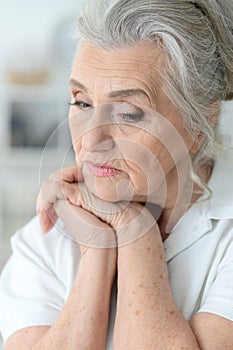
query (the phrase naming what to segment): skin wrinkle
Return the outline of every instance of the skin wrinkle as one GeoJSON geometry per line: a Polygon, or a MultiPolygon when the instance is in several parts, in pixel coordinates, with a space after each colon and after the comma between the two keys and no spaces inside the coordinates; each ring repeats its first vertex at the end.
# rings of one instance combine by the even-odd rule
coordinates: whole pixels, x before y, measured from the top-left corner
{"type": "MultiPolygon", "coordinates": [[[[166,118],[187,142],[186,146],[190,149],[194,146],[191,134],[184,127],[183,119],[177,109],[164,92],[162,86],[158,86],[158,81],[161,85],[161,75],[155,67],[155,58],[146,60],[147,57],[151,58],[151,48],[155,49],[155,45],[151,44],[143,48],[139,46],[135,48],[121,49],[117,52],[106,52],[105,50],[97,48],[89,44],[83,44],[77,57],[78,65],[75,64],[71,78],[81,82],[86,88],[90,95],[86,95],[78,91],[72,90],[73,97],[90,104],[92,108],[99,105],[103,105],[112,102],[122,101],[149,108],[156,105],[153,110],[157,111],[166,118]],[[116,99],[107,97],[112,92],[118,90],[133,89],[144,89],[150,96],[151,102],[141,96],[132,96],[116,99]],[[151,96],[156,90],[156,98],[151,96]],[[130,50],[131,54],[127,56],[130,50]],[[141,67],[146,69],[137,69],[141,67]]],[[[104,124],[108,121],[103,121],[100,130],[105,136],[101,139],[100,131],[93,133],[91,138],[87,135],[93,131],[83,134],[82,139],[88,138],[89,144],[85,141],[81,147],[78,135],[73,138],[77,162],[80,166],[88,153],[96,157],[101,152],[93,151],[92,147],[96,147],[97,143],[109,139],[112,143],[112,147],[122,150],[120,139],[124,137],[130,141],[136,142],[137,145],[142,145],[154,153],[161,164],[170,188],[177,188],[174,184],[177,176],[174,162],[165,145],[161,145],[159,140],[150,135],[145,130],[141,130],[136,125],[131,125],[129,129],[125,125],[121,130],[104,124]],[[99,137],[99,141],[95,141],[95,137],[99,137]],[[130,134],[126,130],[132,130],[130,134]]],[[[134,162],[133,158],[128,160],[123,151],[120,156],[122,161],[117,161],[118,165],[114,167],[122,169],[132,184],[135,191],[135,200],[144,202],[147,196],[147,187],[142,181],[143,177],[137,166],[138,161],[134,162]],[[140,196],[136,195],[140,192],[140,196]]],[[[109,188],[114,187],[114,180],[119,181],[122,177],[117,175],[112,179],[95,179],[95,188],[98,188],[98,196],[103,199],[107,200],[111,200],[111,195],[109,198],[109,188]],[[108,196],[105,195],[107,190],[108,196]]],[[[163,216],[165,218],[161,221],[167,221],[170,214],[165,217],[165,209],[174,208],[173,200],[177,193],[173,189],[170,199],[168,197],[163,216]]],[[[144,118],[146,129],[151,128],[153,135],[153,123],[158,123],[152,119],[144,118]]],[[[107,159],[114,159],[114,152],[110,150],[102,155],[107,159]]],[[[93,121],[90,120],[85,126],[84,133],[94,127],[93,121]]],[[[71,126],[71,130],[78,129],[81,136],[83,126],[80,124],[71,126]]],[[[157,47],[158,52],[157,54],[159,62],[163,56],[157,47]]],[[[70,121],[75,115],[75,111],[70,111],[70,121]]],[[[93,183],[87,173],[87,183],[93,183]]],[[[89,190],[95,194],[96,189],[89,187],[89,190]]],[[[168,134],[166,140],[172,139],[172,135],[168,134]]],[[[161,67],[160,62],[156,67],[161,67]]],[[[152,166],[150,172],[154,171],[152,166]]]]}
{"type": "MultiPolygon", "coordinates": [[[[127,90],[118,90],[110,92],[106,98],[106,99],[109,98],[109,101],[115,100],[116,102],[121,101],[123,99],[132,103],[137,104],[141,104],[141,99],[137,97],[142,96],[140,97],[145,96],[150,103],[150,99],[146,93],[146,92],[141,89],[129,89],[127,90]]],[[[89,100],[87,89],[80,83],[75,81],[74,79],[71,79],[70,88],[71,86],[71,92],[74,97],[78,95],[84,95],[82,96],[88,100],[89,100]],[[78,87],[86,93],[84,93],[81,91],[76,92],[74,91],[76,90],[72,89],[72,85],[76,87],[78,87]]],[[[90,93],[90,97],[94,97],[95,95],[90,93]]],[[[93,103],[91,100],[88,104],[92,105],[93,103]]]]}
{"type": "MultiPolygon", "coordinates": [[[[130,80],[131,76],[137,74],[139,70],[144,73],[146,79],[151,76],[151,80],[148,85],[144,80],[144,88],[150,98],[150,102],[151,104],[147,107],[153,107],[157,104],[155,103],[157,94],[156,89],[157,91],[156,85],[155,87],[153,76],[157,74],[159,70],[162,65],[160,62],[164,55],[162,50],[156,50],[155,44],[150,44],[142,47],[153,47],[153,50],[150,50],[145,53],[145,50],[137,56],[137,60],[132,57],[132,61],[130,64],[122,60],[120,54],[116,56],[120,58],[116,67],[122,73],[126,73],[128,79],[130,80]],[[132,69],[132,64],[137,63],[137,70],[132,69]],[[129,67],[131,72],[133,74],[129,74],[129,67]],[[141,60],[139,63],[138,58],[139,56],[141,60]],[[124,66],[126,67],[124,71],[124,66]]],[[[99,71],[105,73],[109,71],[111,72],[113,68],[109,67],[105,64],[103,69],[102,61],[102,57],[98,57],[98,53],[95,53],[96,56],[91,57],[91,61],[86,61],[85,63],[88,68],[92,70],[93,69],[97,77],[103,78],[103,76],[97,74],[99,71]],[[89,63],[93,61],[93,57],[95,61],[94,64],[89,63]],[[101,66],[97,66],[96,63],[98,64],[101,66]]],[[[111,75],[102,80],[108,80],[112,82],[115,78],[119,80],[119,76],[113,76],[111,75]]],[[[84,56],[86,51],[92,46],[90,45],[86,45],[86,50],[84,47],[84,56]]],[[[142,82],[135,79],[137,84],[138,83],[142,84],[142,82]]],[[[92,97],[93,95],[91,92],[90,94],[92,97]]]]}
{"type": "MultiPolygon", "coordinates": [[[[143,84],[143,87],[145,91],[145,94],[149,97],[144,101],[147,101],[147,103],[143,104],[142,103],[142,99],[140,99],[135,96],[129,96],[123,99],[126,101],[132,102],[135,102],[136,104],[140,104],[146,107],[148,107],[155,108],[156,104],[156,102],[155,98],[157,95],[157,93],[155,93],[156,89],[153,89],[153,90],[149,88],[149,85],[145,84],[143,84]],[[149,105],[148,102],[148,100],[149,101],[149,105]]],[[[92,100],[95,100],[97,96],[93,93],[90,93],[89,97],[90,96],[92,100]]],[[[117,77],[109,76],[108,78],[109,80],[118,79],[117,77]]],[[[141,83],[141,81],[140,80],[135,78],[136,79],[134,79],[136,83],[141,83]]],[[[110,101],[113,99],[108,99],[107,96],[103,96],[106,98],[106,102],[107,104],[109,100],[110,101]]],[[[74,96],[75,92],[75,90],[71,90],[72,95],[74,96]]],[[[118,100],[117,96],[115,99],[116,103],[118,100]]],[[[101,77],[101,76],[96,75],[96,77],[102,78],[101,77]]],[[[120,90],[121,86],[119,86],[117,90],[120,90]]],[[[98,88],[95,88],[95,90],[98,90],[98,88]]],[[[114,91],[114,88],[112,88],[112,91],[114,91]]]]}

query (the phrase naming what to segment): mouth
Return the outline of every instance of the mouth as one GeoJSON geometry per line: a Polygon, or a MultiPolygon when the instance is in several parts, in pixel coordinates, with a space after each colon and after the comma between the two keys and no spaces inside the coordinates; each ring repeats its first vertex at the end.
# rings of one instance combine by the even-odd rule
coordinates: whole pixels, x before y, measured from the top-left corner
{"type": "Polygon", "coordinates": [[[92,175],[99,177],[107,177],[116,175],[122,172],[121,170],[114,168],[106,164],[97,164],[90,162],[86,162],[87,166],[92,175]]]}

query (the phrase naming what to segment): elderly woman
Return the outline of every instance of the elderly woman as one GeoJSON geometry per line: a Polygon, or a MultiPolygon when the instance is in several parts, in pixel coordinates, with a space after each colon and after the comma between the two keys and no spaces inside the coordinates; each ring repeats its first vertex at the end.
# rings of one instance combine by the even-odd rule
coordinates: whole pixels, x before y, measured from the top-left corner
{"type": "Polygon", "coordinates": [[[233,163],[229,151],[220,149],[220,140],[217,130],[221,101],[233,99],[233,4],[231,0],[199,0],[195,1],[175,0],[88,0],[78,23],[80,42],[70,80],[71,102],[69,121],[77,165],[52,175],[42,187],[38,201],[38,216],[12,238],[13,254],[2,273],[0,301],[0,326],[5,342],[5,350],[22,349],[44,350],[105,349],[183,349],[233,349],[233,216],[232,183],[233,163]]]}

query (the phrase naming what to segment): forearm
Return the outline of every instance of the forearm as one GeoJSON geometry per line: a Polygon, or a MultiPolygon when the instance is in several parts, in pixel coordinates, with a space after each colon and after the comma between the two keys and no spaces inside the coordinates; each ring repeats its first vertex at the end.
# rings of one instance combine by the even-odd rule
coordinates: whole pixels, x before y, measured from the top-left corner
{"type": "Polygon", "coordinates": [[[33,350],[75,350],[101,350],[105,349],[106,337],[108,322],[109,309],[111,290],[112,285],[115,274],[116,260],[116,250],[97,250],[89,249],[81,259],[79,271],[72,290],[58,318],[54,324],[44,336],[40,340],[33,350]]]}
{"type": "Polygon", "coordinates": [[[152,228],[147,234],[137,241],[126,246],[118,249],[118,292],[117,311],[114,338],[114,350],[147,349],[164,349],[175,350],[183,348],[188,349],[199,349],[194,335],[191,330],[188,323],[183,317],[176,306],[170,288],[167,269],[162,242],[156,228],[152,228]]]}

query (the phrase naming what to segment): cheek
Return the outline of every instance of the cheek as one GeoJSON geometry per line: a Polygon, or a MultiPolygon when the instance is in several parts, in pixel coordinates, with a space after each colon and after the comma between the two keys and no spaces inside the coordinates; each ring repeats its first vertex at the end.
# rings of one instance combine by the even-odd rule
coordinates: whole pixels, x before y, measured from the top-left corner
{"type": "Polygon", "coordinates": [[[69,119],[69,128],[71,133],[72,139],[74,142],[75,140],[75,139],[79,138],[80,132],[77,131],[80,130],[80,123],[78,121],[78,117],[74,115],[70,114],[69,119]]]}
{"type": "Polygon", "coordinates": [[[83,123],[78,122],[78,120],[77,116],[70,114],[69,119],[69,128],[70,130],[73,147],[75,153],[76,161],[77,165],[79,165],[79,155],[81,151],[82,147],[82,135],[84,132],[84,125],[81,124],[83,123]]]}
{"type": "Polygon", "coordinates": [[[136,140],[132,145],[131,149],[125,148],[123,153],[124,157],[128,163],[130,168],[133,170],[136,175],[139,173],[148,174],[154,169],[158,169],[159,166],[166,174],[174,164],[174,161],[178,154],[174,154],[174,144],[173,149],[162,142],[157,138],[148,134],[143,136],[143,138],[136,140]]]}
{"type": "Polygon", "coordinates": [[[163,182],[167,174],[172,167],[166,158],[166,166],[161,161],[157,156],[153,155],[153,157],[149,152],[144,154],[144,158],[138,159],[133,162],[128,162],[129,173],[128,173],[136,195],[139,196],[149,197],[155,192],[156,192],[163,182]]]}
{"type": "Polygon", "coordinates": [[[74,144],[78,142],[79,140],[85,133],[88,129],[88,119],[91,117],[89,113],[81,111],[77,111],[76,113],[74,112],[70,112],[69,115],[69,127],[73,143],[74,144]]]}
{"type": "Polygon", "coordinates": [[[179,161],[186,156],[188,152],[183,142],[180,143],[180,146],[170,141],[166,144],[160,140],[148,134],[143,136],[140,140],[138,139],[135,143],[131,153],[131,159],[129,156],[130,151],[124,153],[124,157],[126,160],[127,166],[129,170],[129,176],[137,195],[149,195],[158,190],[164,182],[170,172],[177,167],[179,161]]]}
{"type": "Polygon", "coordinates": [[[75,157],[76,163],[78,166],[81,166],[80,157],[81,150],[82,148],[82,143],[80,138],[78,141],[77,139],[74,143],[74,141],[72,142],[73,144],[73,149],[75,153],[75,157]]]}

